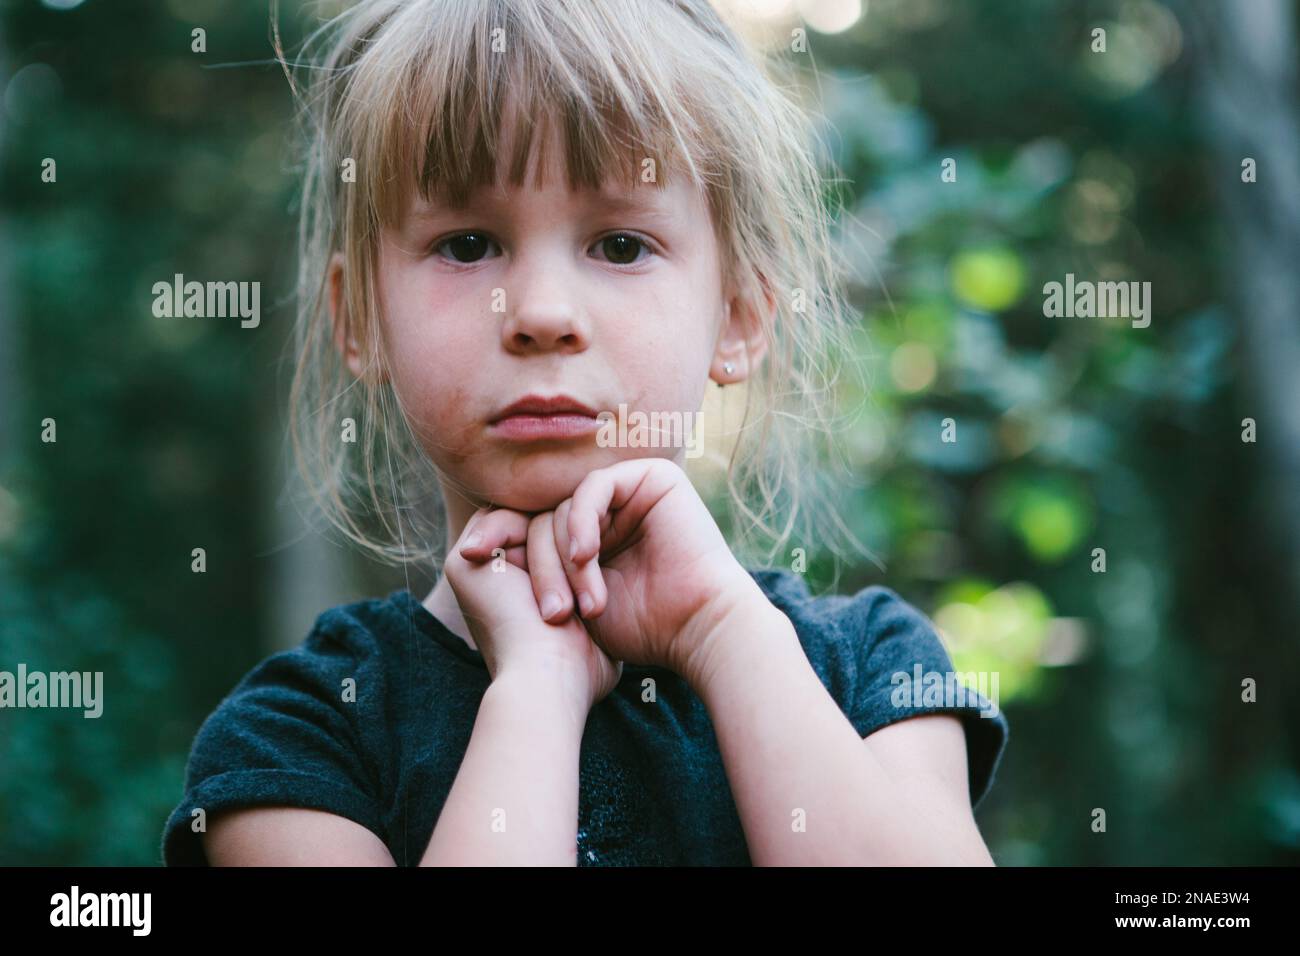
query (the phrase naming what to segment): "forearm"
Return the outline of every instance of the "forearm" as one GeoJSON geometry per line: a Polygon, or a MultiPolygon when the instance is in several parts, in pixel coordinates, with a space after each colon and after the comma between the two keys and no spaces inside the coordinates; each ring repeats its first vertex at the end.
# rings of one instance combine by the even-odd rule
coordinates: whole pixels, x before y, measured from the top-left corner
{"type": "Polygon", "coordinates": [[[918,805],[915,789],[900,787],[852,726],[811,667],[789,619],[767,601],[751,604],[717,626],[727,629],[712,645],[704,673],[689,678],[708,709],[755,865],[908,865],[953,863],[955,854],[964,854],[965,830],[938,805],[918,805]]]}
{"type": "Polygon", "coordinates": [[[576,865],[579,755],[585,715],[543,675],[519,674],[499,676],[489,687],[481,702],[468,748],[420,865],[576,865]]]}

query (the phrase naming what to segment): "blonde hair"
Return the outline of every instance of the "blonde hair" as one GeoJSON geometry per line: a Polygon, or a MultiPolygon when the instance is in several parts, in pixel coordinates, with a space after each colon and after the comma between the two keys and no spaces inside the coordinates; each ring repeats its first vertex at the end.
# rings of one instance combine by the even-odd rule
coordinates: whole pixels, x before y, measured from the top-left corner
{"type": "Polygon", "coordinates": [[[844,265],[833,243],[813,124],[797,97],[794,67],[748,47],[706,0],[361,0],[307,37],[294,69],[285,62],[276,32],[276,51],[301,102],[306,162],[301,206],[298,302],[290,419],[294,458],[316,505],[331,524],[373,556],[389,563],[440,563],[446,540],[436,471],[410,429],[388,381],[376,278],[380,230],[400,220],[414,193],[460,205],[476,186],[492,183],[504,158],[510,183],[522,183],[535,123],[548,119],[559,132],[570,184],[599,187],[615,170],[635,182],[644,158],[653,158],[658,183],[682,174],[706,194],[723,263],[723,287],[758,303],[769,352],[744,389],[745,415],[726,468],[727,528],[737,556],[767,564],[790,544],[842,554],[834,541],[849,533],[817,482],[836,424],[833,386],[851,345],[844,265]],[[364,373],[353,379],[337,349],[328,307],[328,262],[338,251],[344,255],[343,312],[364,359],[364,373]],[[507,94],[522,122],[513,156],[498,156],[497,145],[507,94]],[[339,440],[346,417],[359,425],[360,446],[339,440]],[[354,161],[355,182],[340,175],[346,160],[354,161]],[[770,542],[765,556],[754,558],[759,540],[770,542]],[[364,526],[367,513],[379,521],[374,531],[364,526]],[[773,296],[774,315],[760,305],[773,296]]]}

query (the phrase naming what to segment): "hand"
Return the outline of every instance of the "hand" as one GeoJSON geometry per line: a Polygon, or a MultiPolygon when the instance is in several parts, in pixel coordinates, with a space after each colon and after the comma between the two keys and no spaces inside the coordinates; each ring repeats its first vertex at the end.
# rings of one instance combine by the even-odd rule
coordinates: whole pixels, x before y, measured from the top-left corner
{"type": "Polygon", "coordinates": [[[481,509],[473,515],[445,560],[444,573],[494,682],[501,674],[523,670],[551,679],[555,675],[587,709],[611,692],[621,676],[622,663],[615,664],[594,644],[580,620],[568,614],[573,605],[554,538],[553,512],[532,517],[505,509],[481,509]],[[550,590],[558,590],[562,609],[549,615],[556,623],[543,619],[538,609],[550,590]],[[547,587],[540,595],[534,593],[534,584],[539,582],[547,587]]]}
{"type": "Polygon", "coordinates": [[[700,671],[705,646],[722,620],[739,608],[768,602],[755,581],[735,558],[704,503],[681,468],[666,458],[629,459],[590,473],[555,511],[555,538],[569,584],[580,603],[590,602],[579,609],[594,640],[609,656],[636,664],[665,666],[690,679],[700,671]]]}

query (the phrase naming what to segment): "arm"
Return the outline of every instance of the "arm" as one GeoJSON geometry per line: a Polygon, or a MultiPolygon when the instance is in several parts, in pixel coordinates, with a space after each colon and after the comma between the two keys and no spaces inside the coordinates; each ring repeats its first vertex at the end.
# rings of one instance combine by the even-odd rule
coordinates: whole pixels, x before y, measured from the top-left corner
{"type": "Polygon", "coordinates": [[[420,865],[576,865],[579,753],[586,715],[567,696],[552,693],[546,676],[516,672],[493,681],[484,695],[465,756],[420,865]]]}
{"type": "Polygon", "coordinates": [[[530,517],[505,509],[481,509],[469,522],[447,560],[444,574],[492,678],[480,705],[469,745],[420,865],[576,865],[580,745],[590,708],[616,686],[622,670],[594,645],[580,620],[567,613],[565,598],[572,599],[555,544],[552,513],[530,517]],[[556,625],[540,617],[539,603],[553,589],[562,598],[556,625]],[[527,549],[523,568],[510,561],[512,549],[527,549]],[[508,560],[495,570],[494,553],[499,547],[508,560]]]}
{"type": "Polygon", "coordinates": [[[323,811],[283,806],[261,806],[230,811],[214,816],[210,830],[202,836],[204,850],[211,866],[396,866],[392,856],[376,834],[353,820],[323,811]]]}
{"type": "MultiPolygon", "coordinates": [[[[549,693],[547,675],[517,672],[492,682],[484,696],[467,752],[420,865],[576,865],[579,752],[585,717],[566,695],[549,693]],[[493,829],[497,807],[504,811],[504,830],[493,829]]],[[[351,819],[324,811],[284,806],[259,806],[216,814],[202,844],[212,866],[396,866],[385,844],[375,833],[351,819]]]]}
{"type": "Polygon", "coordinates": [[[861,739],[812,669],[789,619],[764,599],[751,598],[733,606],[707,629],[683,674],[708,707],[753,860],[758,865],[992,865],[992,860],[977,829],[969,802],[964,735],[956,718],[932,714],[899,722],[861,739]],[[801,809],[807,830],[794,827],[801,809]]]}

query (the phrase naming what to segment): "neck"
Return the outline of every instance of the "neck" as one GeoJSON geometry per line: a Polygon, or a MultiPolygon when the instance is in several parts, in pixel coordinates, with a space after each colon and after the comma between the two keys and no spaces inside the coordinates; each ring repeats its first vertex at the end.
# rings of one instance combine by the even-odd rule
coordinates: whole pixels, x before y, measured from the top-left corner
{"type": "MultiPolygon", "coordinates": [[[[429,612],[454,634],[464,640],[470,648],[477,650],[455,596],[448,583],[445,574],[441,574],[433,588],[422,602],[429,612]]],[[[450,488],[443,482],[443,499],[445,503],[446,550],[450,549],[460,537],[469,519],[479,507],[450,488]]]]}
{"type": "Polygon", "coordinates": [[[426,609],[450,631],[465,642],[471,648],[477,650],[455,596],[447,582],[445,575],[440,575],[434,587],[422,602],[426,609]]]}

